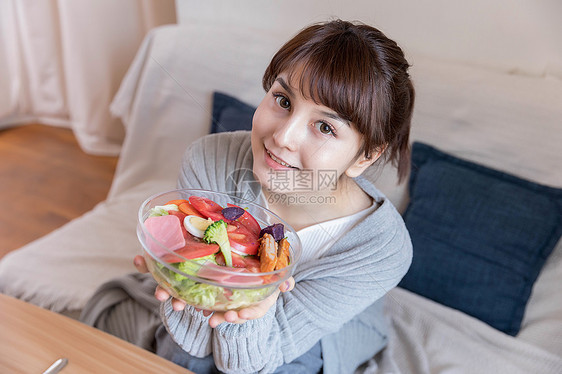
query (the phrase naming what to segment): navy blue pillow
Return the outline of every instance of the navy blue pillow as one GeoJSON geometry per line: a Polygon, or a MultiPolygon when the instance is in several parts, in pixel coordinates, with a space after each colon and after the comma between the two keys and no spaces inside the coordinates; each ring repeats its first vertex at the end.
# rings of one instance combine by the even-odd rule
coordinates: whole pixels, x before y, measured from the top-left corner
{"type": "Polygon", "coordinates": [[[414,250],[413,263],[399,286],[475,317],[501,331],[514,336],[519,332],[526,305],[534,283],[540,271],[562,234],[562,190],[541,185],[449,155],[425,144],[414,143],[412,155],[412,169],[409,188],[410,202],[404,214],[404,218],[412,239],[414,250]]]}
{"type": "Polygon", "coordinates": [[[233,97],[223,93],[215,92],[213,95],[213,101],[211,133],[215,133],[242,130],[251,130],[253,114],[257,109],[233,97]]]}

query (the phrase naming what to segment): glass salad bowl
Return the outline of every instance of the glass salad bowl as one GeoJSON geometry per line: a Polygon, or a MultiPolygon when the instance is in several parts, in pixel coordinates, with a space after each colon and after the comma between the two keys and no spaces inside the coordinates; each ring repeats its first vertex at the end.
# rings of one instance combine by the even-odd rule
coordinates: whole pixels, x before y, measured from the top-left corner
{"type": "Polygon", "coordinates": [[[227,194],[195,189],[178,189],[151,196],[141,204],[138,215],[137,235],[143,248],[143,254],[150,272],[159,285],[173,296],[197,308],[215,311],[237,310],[258,303],[272,294],[280,284],[292,276],[301,254],[301,242],[295,230],[277,215],[256,203],[227,194]]]}

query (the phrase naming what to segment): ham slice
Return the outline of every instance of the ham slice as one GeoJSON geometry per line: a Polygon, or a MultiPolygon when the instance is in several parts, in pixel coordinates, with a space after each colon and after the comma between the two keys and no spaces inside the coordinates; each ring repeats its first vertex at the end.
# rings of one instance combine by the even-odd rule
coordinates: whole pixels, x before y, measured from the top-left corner
{"type": "Polygon", "coordinates": [[[154,240],[148,235],[146,239],[149,250],[158,258],[170,253],[168,251],[174,251],[185,246],[186,242],[182,231],[180,219],[176,216],[172,215],[160,216],[150,217],[145,220],[144,224],[147,230],[155,240],[154,240]]]}

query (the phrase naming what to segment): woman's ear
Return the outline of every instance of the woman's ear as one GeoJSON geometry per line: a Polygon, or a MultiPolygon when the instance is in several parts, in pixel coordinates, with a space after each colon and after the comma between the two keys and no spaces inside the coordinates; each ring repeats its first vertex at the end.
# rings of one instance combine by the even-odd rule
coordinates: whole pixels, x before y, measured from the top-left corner
{"type": "Polygon", "coordinates": [[[381,147],[374,150],[376,151],[368,156],[364,155],[366,154],[361,154],[356,160],[345,172],[348,177],[353,178],[357,177],[363,173],[366,169],[379,159],[383,152],[386,147],[381,147]]]}

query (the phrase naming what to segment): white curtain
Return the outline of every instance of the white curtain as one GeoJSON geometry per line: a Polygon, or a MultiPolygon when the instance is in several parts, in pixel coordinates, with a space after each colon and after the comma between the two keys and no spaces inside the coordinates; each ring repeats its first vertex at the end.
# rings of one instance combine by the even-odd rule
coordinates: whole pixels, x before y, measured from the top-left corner
{"type": "Polygon", "coordinates": [[[124,135],[124,128],[119,119],[112,117],[109,111],[109,105],[146,33],[153,27],[176,22],[175,0],[0,0],[0,128],[33,122],[72,128],[81,148],[89,154],[106,155],[118,155],[124,135]]]}

